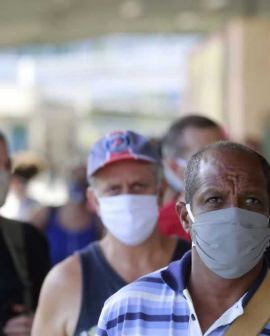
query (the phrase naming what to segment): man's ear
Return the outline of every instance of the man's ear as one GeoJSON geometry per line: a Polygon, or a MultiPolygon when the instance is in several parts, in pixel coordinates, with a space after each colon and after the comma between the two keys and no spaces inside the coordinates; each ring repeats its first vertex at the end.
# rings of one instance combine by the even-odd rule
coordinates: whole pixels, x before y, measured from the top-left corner
{"type": "Polygon", "coordinates": [[[86,193],[86,195],[88,207],[90,210],[91,211],[97,214],[99,214],[99,203],[96,197],[92,188],[90,187],[88,187],[86,193]]]}
{"type": "Polygon", "coordinates": [[[176,204],[176,208],[179,218],[180,221],[183,227],[186,232],[190,233],[191,225],[189,219],[188,213],[186,209],[186,204],[183,202],[179,200],[178,200],[176,204]]]}

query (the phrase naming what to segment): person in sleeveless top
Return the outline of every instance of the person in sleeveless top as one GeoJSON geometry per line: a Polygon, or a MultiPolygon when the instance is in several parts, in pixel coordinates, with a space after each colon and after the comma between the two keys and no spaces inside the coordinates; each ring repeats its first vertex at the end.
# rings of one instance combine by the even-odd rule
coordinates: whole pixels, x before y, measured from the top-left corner
{"type": "Polygon", "coordinates": [[[158,198],[161,179],[161,171],[160,158],[156,147],[148,139],[141,135],[130,131],[119,131],[110,133],[95,143],[90,151],[88,162],[87,173],[90,186],[87,194],[90,199],[94,196],[96,208],[106,229],[106,234],[101,241],[92,243],[78,254],[57,265],[49,274],[44,283],[33,328],[32,336],[69,336],[73,335],[80,336],[94,334],[100,312],[106,299],[128,283],[147,273],[166,266],[169,262],[180,258],[190,247],[188,242],[172,237],[166,237],[161,235],[158,229],[158,198]]]}
{"type": "Polygon", "coordinates": [[[99,219],[95,212],[90,209],[86,199],[87,182],[86,173],[86,168],[85,164],[78,164],[71,168],[69,174],[68,183],[69,199],[67,203],[61,206],[55,207],[44,207],[38,210],[32,217],[32,222],[40,229],[44,232],[47,238],[49,245],[51,261],[52,265],[54,265],[71,255],[76,251],[83,248],[93,241],[100,239],[102,230],[102,227],[99,219]]]}

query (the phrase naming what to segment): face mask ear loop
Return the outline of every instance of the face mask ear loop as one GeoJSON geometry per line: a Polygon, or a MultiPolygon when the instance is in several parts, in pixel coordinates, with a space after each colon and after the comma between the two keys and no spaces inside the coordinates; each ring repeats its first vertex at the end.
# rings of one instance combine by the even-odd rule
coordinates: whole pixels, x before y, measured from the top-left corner
{"type": "Polygon", "coordinates": [[[186,209],[190,218],[192,222],[193,224],[195,220],[191,210],[191,208],[190,204],[186,204],[186,209]]]}
{"type": "MultiPolygon", "coordinates": [[[[194,217],[192,213],[190,204],[186,204],[186,209],[190,218],[192,222],[193,224],[194,222],[194,217]]],[[[192,247],[195,247],[196,245],[194,241],[193,242],[192,231],[190,232],[192,239],[192,247]]]]}

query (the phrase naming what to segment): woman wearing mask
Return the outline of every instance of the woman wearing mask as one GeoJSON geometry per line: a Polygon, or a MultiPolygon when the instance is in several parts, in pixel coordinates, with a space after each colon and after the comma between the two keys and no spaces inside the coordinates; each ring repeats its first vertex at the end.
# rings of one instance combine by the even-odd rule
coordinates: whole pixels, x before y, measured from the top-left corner
{"type": "Polygon", "coordinates": [[[83,164],[72,169],[69,178],[68,185],[69,199],[67,203],[59,207],[47,207],[40,210],[33,216],[32,220],[38,227],[44,231],[48,239],[52,264],[54,265],[85,246],[90,242],[99,239],[101,235],[101,227],[100,222],[96,214],[91,210],[87,204],[86,199],[87,180],[86,179],[86,169],[83,164]]]}

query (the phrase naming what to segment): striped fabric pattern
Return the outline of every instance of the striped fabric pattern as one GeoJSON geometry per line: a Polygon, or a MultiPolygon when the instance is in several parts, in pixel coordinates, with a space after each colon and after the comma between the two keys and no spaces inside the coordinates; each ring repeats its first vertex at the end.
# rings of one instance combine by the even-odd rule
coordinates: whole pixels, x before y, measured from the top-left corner
{"type": "MultiPolygon", "coordinates": [[[[185,288],[185,275],[190,263],[190,252],[188,252],[181,260],[170,264],[168,268],[160,270],[149,275],[143,277],[123,288],[107,300],[100,317],[96,334],[98,336],[182,336],[189,336],[189,324],[191,317],[189,306],[183,292],[185,288]]],[[[205,332],[204,336],[219,336],[223,335],[229,325],[225,325],[217,328],[209,333],[205,332]]],[[[270,335],[270,323],[268,323],[260,335],[265,336],[270,335]]]]}

